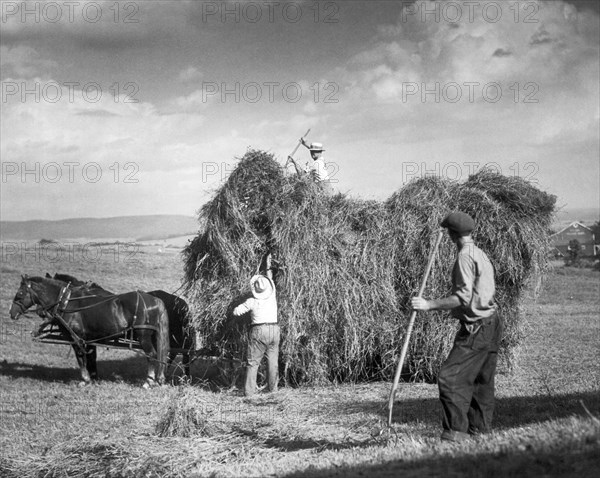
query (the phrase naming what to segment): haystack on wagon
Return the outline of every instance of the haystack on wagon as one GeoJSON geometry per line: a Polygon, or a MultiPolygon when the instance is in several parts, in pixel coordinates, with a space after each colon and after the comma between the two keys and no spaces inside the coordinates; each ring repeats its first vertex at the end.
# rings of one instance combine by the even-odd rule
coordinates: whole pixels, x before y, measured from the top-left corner
{"type": "MultiPolygon", "coordinates": [[[[315,383],[391,379],[409,316],[409,299],[416,293],[441,219],[452,210],[463,210],[478,222],[473,238],[489,256],[496,270],[498,308],[507,326],[501,350],[509,365],[521,339],[523,322],[519,305],[528,287],[546,271],[549,230],[555,208],[555,198],[517,177],[506,177],[484,169],[461,183],[432,177],[414,180],[383,202],[362,200],[342,194],[330,195],[307,177],[289,175],[270,153],[251,149],[246,153],[228,179],[200,212],[203,228],[184,251],[186,295],[195,312],[195,325],[204,344],[223,357],[244,357],[245,325],[231,318],[232,299],[247,291],[248,280],[267,249],[282,264],[275,277],[278,290],[279,320],[282,327],[281,370],[286,383],[315,383]]],[[[435,312],[416,322],[405,370],[413,379],[433,380],[450,347],[457,325],[445,312],[435,312]]],[[[424,296],[435,297],[447,295],[455,251],[448,238],[443,239],[424,296]]]]}

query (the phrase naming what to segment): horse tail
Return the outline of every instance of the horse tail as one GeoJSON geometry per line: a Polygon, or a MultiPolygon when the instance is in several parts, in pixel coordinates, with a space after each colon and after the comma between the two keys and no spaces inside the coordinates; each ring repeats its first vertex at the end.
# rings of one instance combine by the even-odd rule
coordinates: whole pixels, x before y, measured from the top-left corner
{"type": "Polygon", "coordinates": [[[183,337],[183,347],[185,351],[183,355],[183,362],[185,375],[191,378],[191,374],[190,363],[191,363],[190,356],[195,357],[197,348],[196,335],[196,331],[193,325],[189,307],[185,301],[183,301],[184,308],[182,307],[183,315],[182,319],[183,337]]]}
{"type": "Polygon", "coordinates": [[[187,303],[182,299],[181,313],[182,319],[182,328],[184,332],[183,337],[183,347],[194,352],[196,349],[196,333],[195,328],[192,321],[191,311],[187,303]]]}
{"type": "Polygon", "coordinates": [[[161,301],[159,301],[158,328],[156,344],[158,366],[157,369],[157,378],[160,384],[164,383],[167,362],[170,349],[169,336],[169,318],[165,307],[161,301]]]}

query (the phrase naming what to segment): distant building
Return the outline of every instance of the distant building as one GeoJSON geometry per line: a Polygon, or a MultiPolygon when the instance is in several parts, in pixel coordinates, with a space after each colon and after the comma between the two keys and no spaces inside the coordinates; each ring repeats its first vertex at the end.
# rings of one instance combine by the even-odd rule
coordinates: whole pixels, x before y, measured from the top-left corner
{"type": "Polygon", "coordinates": [[[571,224],[554,234],[550,236],[551,241],[556,255],[567,257],[569,256],[569,244],[576,239],[579,244],[579,257],[588,257],[593,256],[596,254],[594,233],[590,228],[578,222],[572,222],[571,224]]]}

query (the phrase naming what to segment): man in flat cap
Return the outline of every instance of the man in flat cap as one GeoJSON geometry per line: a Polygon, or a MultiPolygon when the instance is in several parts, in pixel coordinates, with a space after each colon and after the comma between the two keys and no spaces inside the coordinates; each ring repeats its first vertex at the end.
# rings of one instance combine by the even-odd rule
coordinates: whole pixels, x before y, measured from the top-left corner
{"type": "Polygon", "coordinates": [[[251,319],[247,359],[245,385],[245,396],[250,397],[256,393],[257,374],[260,363],[266,354],[267,360],[268,387],[270,392],[276,392],[278,388],[278,361],[280,337],[280,328],[278,324],[276,289],[274,284],[271,263],[271,256],[269,252],[265,259],[266,275],[257,274],[251,278],[250,285],[252,295],[241,304],[234,308],[233,315],[240,316],[249,312],[251,319]]]}
{"type": "Polygon", "coordinates": [[[494,406],[494,379],[497,361],[497,354],[502,332],[502,325],[494,298],[495,292],[494,269],[486,254],[474,244],[471,234],[476,224],[469,215],[462,212],[453,212],[442,221],[441,226],[447,229],[450,237],[457,247],[457,255],[452,274],[452,293],[447,297],[430,301],[419,297],[412,298],[411,303],[414,310],[449,310],[460,323],[460,329],[456,335],[453,348],[441,368],[438,378],[440,398],[443,410],[443,431],[440,439],[450,441],[463,441],[471,436],[490,431],[494,406]]]}

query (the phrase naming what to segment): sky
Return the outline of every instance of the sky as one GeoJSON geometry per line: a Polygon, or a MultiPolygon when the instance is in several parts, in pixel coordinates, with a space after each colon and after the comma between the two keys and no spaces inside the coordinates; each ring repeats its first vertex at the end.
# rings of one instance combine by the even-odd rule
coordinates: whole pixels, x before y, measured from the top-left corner
{"type": "MultiPolygon", "coordinates": [[[[557,197],[559,206],[569,209],[600,206],[599,73],[600,22],[597,2],[530,1],[510,2],[478,1],[462,2],[406,1],[137,1],[53,2],[0,0],[0,78],[2,83],[0,145],[2,167],[0,219],[19,220],[159,214],[194,215],[224,181],[249,147],[272,152],[282,166],[302,135],[310,128],[308,140],[322,142],[335,189],[358,198],[384,200],[410,180],[432,174],[459,181],[486,165],[504,174],[519,176],[557,197]]],[[[295,154],[301,164],[310,160],[304,147],[295,154]]]]}

